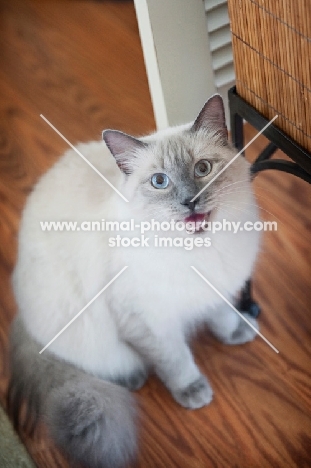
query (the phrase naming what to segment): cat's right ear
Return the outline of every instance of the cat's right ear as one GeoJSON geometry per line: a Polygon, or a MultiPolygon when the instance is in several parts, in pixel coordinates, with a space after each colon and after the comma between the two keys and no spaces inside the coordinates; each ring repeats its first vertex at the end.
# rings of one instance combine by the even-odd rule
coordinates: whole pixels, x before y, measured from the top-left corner
{"type": "Polygon", "coordinates": [[[129,175],[132,171],[132,166],[131,162],[134,157],[135,159],[135,153],[146,146],[142,141],[120,131],[114,130],[106,130],[102,132],[102,137],[111,153],[114,157],[121,171],[129,175]]]}
{"type": "Polygon", "coordinates": [[[214,94],[205,104],[202,109],[195,121],[192,127],[192,129],[194,132],[204,128],[210,131],[213,131],[215,135],[217,135],[224,144],[227,144],[228,140],[228,133],[226,125],[225,116],[225,111],[222,97],[218,94],[214,94]]]}

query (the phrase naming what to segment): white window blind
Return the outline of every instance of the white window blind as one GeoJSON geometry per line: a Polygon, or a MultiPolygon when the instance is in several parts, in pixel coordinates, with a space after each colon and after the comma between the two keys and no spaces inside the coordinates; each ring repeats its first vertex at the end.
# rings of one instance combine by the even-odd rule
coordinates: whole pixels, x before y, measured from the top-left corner
{"type": "Polygon", "coordinates": [[[211,60],[214,76],[214,81],[217,92],[222,95],[226,104],[227,111],[228,113],[227,96],[228,89],[233,86],[235,82],[235,78],[231,40],[230,25],[228,13],[227,0],[204,0],[205,11],[211,60]]]}

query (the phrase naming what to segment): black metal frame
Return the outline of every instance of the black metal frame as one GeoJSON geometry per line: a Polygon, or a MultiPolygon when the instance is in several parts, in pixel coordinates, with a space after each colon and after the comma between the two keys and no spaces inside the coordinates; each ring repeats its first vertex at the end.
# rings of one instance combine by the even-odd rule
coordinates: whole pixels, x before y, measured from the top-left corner
{"type": "MultiPolygon", "coordinates": [[[[254,175],[264,170],[270,169],[274,169],[286,172],[296,176],[310,183],[311,183],[311,154],[295,142],[272,123],[263,133],[270,141],[269,145],[260,154],[252,165],[251,171],[254,175]],[[270,159],[277,149],[280,149],[291,158],[295,162],[291,162],[281,159],[270,159]]],[[[237,94],[235,86],[228,91],[232,142],[239,151],[243,150],[244,144],[243,123],[243,119],[260,131],[269,121],[253,107],[237,94]]]]}
{"type": "MultiPolygon", "coordinates": [[[[251,172],[254,176],[263,170],[272,169],[289,173],[311,183],[311,154],[299,145],[272,123],[262,134],[271,141],[259,155],[251,167],[251,172]],[[270,159],[277,149],[280,149],[291,158],[295,162],[279,159],[270,159]]],[[[228,91],[230,114],[231,134],[232,142],[239,152],[244,146],[243,118],[259,131],[270,122],[252,106],[237,94],[235,86],[228,91]]],[[[256,317],[260,314],[260,309],[257,303],[252,299],[251,288],[251,280],[248,280],[242,292],[238,307],[241,311],[249,313],[252,317],[256,317]]]]}

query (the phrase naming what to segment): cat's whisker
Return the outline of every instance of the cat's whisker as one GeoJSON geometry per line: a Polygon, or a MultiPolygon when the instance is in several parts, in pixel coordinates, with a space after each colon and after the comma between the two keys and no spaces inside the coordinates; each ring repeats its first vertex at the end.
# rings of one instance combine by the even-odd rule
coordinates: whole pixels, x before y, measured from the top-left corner
{"type": "MultiPolygon", "coordinates": [[[[261,210],[266,212],[267,213],[271,215],[275,218],[282,224],[284,224],[278,217],[271,212],[266,209],[263,207],[258,203],[256,204],[247,202],[239,201],[239,203],[251,205],[249,206],[258,206],[261,210]]],[[[266,201],[268,201],[269,200],[264,197],[258,197],[266,201]]],[[[229,201],[226,203],[230,203],[230,199],[229,201]]]]}
{"type": "Polygon", "coordinates": [[[242,183],[250,182],[250,178],[246,179],[245,179],[238,181],[234,182],[224,186],[219,189],[214,191],[213,193],[217,193],[223,190],[228,187],[232,187],[231,186],[239,183],[243,184],[242,183]]]}
{"type": "Polygon", "coordinates": [[[240,188],[235,188],[235,190],[228,190],[228,191],[217,194],[217,197],[221,197],[228,194],[243,193],[250,193],[249,190],[243,190],[244,188],[243,186],[240,190],[240,188]]]}
{"type": "MultiPolygon", "coordinates": [[[[265,187],[264,186],[257,183],[256,184],[256,188],[259,188],[265,191],[265,192],[269,192],[273,194],[274,196],[274,192],[271,190],[265,187]]],[[[258,196],[254,190],[253,190],[256,196],[258,196]]],[[[215,193],[218,191],[213,192],[215,193]]],[[[238,188],[240,187],[235,187],[238,188]]],[[[242,188],[244,188],[243,186],[242,188]]],[[[221,190],[220,188],[219,190],[221,190]]]]}
{"type": "Polygon", "coordinates": [[[248,201],[243,201],[239,200],[238,202],[234,202],[234,200],[222,199],[221,198],[217,200],[216,203],[220,202],[223,203],[232,203],[246,205],[257,207],[261,209],[262,211],[266,211],[267,213],[272,214],[276,219],[277,217],[264,208],[259,202],[258,200],[255,200],[255,203],[251,203],[248,201]]]}
{"type": "MultiPolygon", "coordinates": [[[[284,226],[286,225],[276,216],[271,212],[263,208],[259,205],[257,205],[245,202],[246,203],[251,206],[258,206],[259,208],[275,218],[278,222],[284,226]]],[[[251,213],[251,211],[249,210],[238,209],[236,206],[228,204],[229,203],[222,203],[221,201],[220,205],[225,206],[236,209],[236,210],[243,211],[246,213],[251,213]]],[[[241,203],[240,201],[239,203],[241,203]]]]}
{"type": "MultiPolygon", "coordinates": [[[[261,210],[273,216],[278,222],[284,226],[285,226],[285,223],[280,220],[275,214],[267,210],[257,203],[257,207],[261,210]]],[[[256,195],[256,199],[259,198],[268,202],[270,201],[269,199],[264,197],[261,195],[256,195]]],[[[295,229],[297,228],[288,220],[287,219],[286,224],[287,226],[291,226],[294,230],[295,229]]],[[[250,193],[246,191],[244,192],[241,193],[250,193]]],[[[237,192],[231,192],[234,193],[239,193],[237,192]]],[[[239,203],[242,203],[240,200],[239,203]]],[[[246,201],[245,203],[247,203],[246,201]]],[[[218,204],[218,201],[217,202],[218,204]]],[[[230,204],[230,201],[229,202],[230,204]]]]}
{"type": "MultiPolygon", "coordinates": [[[[224,196],[226,195],[242,193],[246,193],[249,194],[249,191],[238,190],[236,191],[232,191],[223,193],[219,195],[219,198],[224,196]]],[[[268,202],[269,202],[269,199],[268,199],[262,195],[261,194],[257,195],[255,193],[255,197],[256,199],[261,198],[259,199],[264,200],[268,202]]]]}
{"type": "MultiPolygon", "coordinates": [[[[252,211],[241,208],[237,207],[234,205],[229,205],[225,203],[218,203],[217,207],[222,207],[224,206],[231,209],[231,208],[236,210],[237,211],[244,212],[242,213],[250,214],[251,212],[252,211]]],[[[228,212],[230,212],[229,209],[228,212]]],[[[232,214],[231,212],[230,214],[232,214]]]]}

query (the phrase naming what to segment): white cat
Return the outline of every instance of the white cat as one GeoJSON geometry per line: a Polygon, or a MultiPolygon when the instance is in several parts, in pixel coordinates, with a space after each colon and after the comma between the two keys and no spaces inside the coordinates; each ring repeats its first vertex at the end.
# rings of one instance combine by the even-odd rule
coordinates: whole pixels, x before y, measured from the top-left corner
{"type": "MultiPolygon", "coordinates": [[[[196,365],[187,344],[187,338],[201,322],[207,323],[216,336],[229,345],[251,341],[256,334],[190,266],[195,266],[212,285],[234,304],[237,295],[251,275],[259,246],[259,234],[255,231],[224,231],[213,233],[202,229],[203,221],[257,221],[258,213],[251,186],[248,163],[241,156],[206,188],[196,199],[192,200],[236,154],[228,142],[221,96],[215,95],[208,100],[195,122],[136,139],[118,131],[108,130],[103,133],[104,141],[78,145],[80,152],[128,199],[127,203],[71,149],[39,181],[30,195],[23,214],[19,238],[19,254],[13,277],[13,284],[19,313],[12,330],[12,377],[9,394],[10,404],[17,420],[22,397],[28,401],[29,415],[44,416],[54,439],[72,459],[91,467],[122,466],[136,454],[136,432],[133,420],[133,399],[124,386],[132,390],[143,386],[150,370],[154,371],[168,388],[176,401],[187,408],[198,408],[212,401],[212,389],[196,365]],[[149,221],[194,221],[197,229],[191,234],[185,231],[147,232],[149,247],[109,247],[109,239],[116,234],[104,231],[42,231],[40,221],[103,221],[135,220],[136,230],[121,234],[130,237],[140,237],[139,223],[149,221]],[[155,247],[155,236],[170,238],[210,238],[210,244],[188,250],[182,247],[155,247]],[[128,267],[43,353],[38,353],[124,266],[128,267]],[[243,181],[243,191],[234,184],[243,181]]],[[[257,327],[255,319],[247,318],[257,327]]]]}

